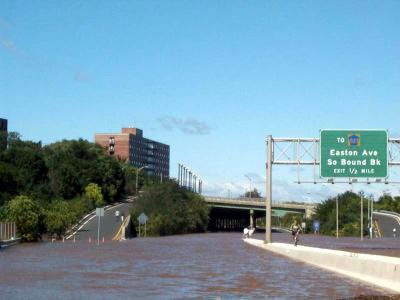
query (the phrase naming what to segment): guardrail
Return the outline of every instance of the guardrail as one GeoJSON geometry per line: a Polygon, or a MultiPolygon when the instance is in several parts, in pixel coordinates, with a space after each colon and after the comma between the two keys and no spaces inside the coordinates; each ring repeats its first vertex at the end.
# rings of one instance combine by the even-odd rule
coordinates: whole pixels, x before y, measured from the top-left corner
{"type": "Polygon", "coordinates": [[[396,212],[384,210],[376,210],[373,212],[380,212],[394,215],[395,216],[400,217],[400,214],[396,212]]]}
{"type": "Polygon", "coordinates": [[[16,237],[16,226],[15,222],[0,222],[0,240],[9,240],[16,237]]]}

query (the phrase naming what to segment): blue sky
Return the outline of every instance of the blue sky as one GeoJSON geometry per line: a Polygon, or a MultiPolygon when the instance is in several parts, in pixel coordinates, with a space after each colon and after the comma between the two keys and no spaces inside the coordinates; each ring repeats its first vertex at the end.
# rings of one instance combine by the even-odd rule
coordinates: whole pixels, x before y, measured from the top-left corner
{"type": "MultiPolygon", "coordinates": [[[[85,138],[92,141],[95,132],[118,132],[121,127],[134,126],[143,129],[146,137],[171,145],[171,176],[177,176],[177,163],[182,162],[204,178],[206,193],[216,195],[238,195],[247,189],[250,181],[243,175],[250,174],[255,185],[264,193],[265,138],[269,133],[276,137],[317,137],[320,128],[387,128],[391,137],[399,137],[400,85],[400,1],[10,1],[0,1],[0,116],[9,119],[9,130],[20,132],[25,139],[50,143],[63,139],[85,138]]],[[[313,187],[293,185],[296,174],[287,169],[274,171],[274,199],[286,200],[293,197],[308,201],[318,200],[350,187],[336,185],[335,189],[324,186],[313,187]]],[[[383,187],[398,195],[399,187],[390,185],[383,187]]]]}

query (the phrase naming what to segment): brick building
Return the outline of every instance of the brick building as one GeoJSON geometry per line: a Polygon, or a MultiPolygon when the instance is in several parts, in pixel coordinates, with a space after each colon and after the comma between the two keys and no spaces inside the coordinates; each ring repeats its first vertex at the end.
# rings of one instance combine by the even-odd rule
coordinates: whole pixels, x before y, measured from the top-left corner
{"type": "Polygon", "coordinates": [[[126,161],[130,164],[136,167],[145,167],[146,172],[150,175],[162,176],[168,178],[169,176],[169,171],[170,149],[168,145],[151,140],[143,137],[143,130],[136,128],[122,128],[121,133],[109,133],[95,134],[95,142],[108,150],[108,153],[126,161]]]}
{"type": "Polygon", "coordinates": [[[0,117],[0,150],[4,150],[8,147],[7,146],[8,128],[7,127],[8,124],[7,119],[1,119],[0,117]]]}

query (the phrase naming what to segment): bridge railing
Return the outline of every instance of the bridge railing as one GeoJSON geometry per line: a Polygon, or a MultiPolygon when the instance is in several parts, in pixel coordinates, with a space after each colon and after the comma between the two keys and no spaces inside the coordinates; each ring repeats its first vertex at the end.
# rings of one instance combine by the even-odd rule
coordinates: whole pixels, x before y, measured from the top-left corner
{"type": "Polygon", "coordinates": [[[384,210],[376,210],[373,212],[379,212],[391,214],[395,216],[400,217],[400,214],[396,212],[384,210]]]}

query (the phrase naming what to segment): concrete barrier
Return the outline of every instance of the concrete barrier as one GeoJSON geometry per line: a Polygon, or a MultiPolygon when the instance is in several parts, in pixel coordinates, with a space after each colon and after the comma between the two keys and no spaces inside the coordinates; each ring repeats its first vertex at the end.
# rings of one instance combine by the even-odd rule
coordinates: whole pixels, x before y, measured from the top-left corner
{"type": "Polygon", "coordinates": [[[356,253],[337,250],[326,249],[303,246],[300,245],[296,247],[291,244],[279,243],[265,244],[263,240],[250,239],[244,239],[245,242],[263,249],[322,268],[328,270],[341,274],[399,293],[400,291],[400,258],[386,256],[356,253]]]}
{"type": "Polygon", "coordinates": [[[3,248],[4,248],[16,245],[21,242],[21,238],[11,238],[13,239],[4,240],[0,240],[0,249],[3,248]]]}

